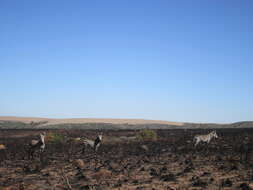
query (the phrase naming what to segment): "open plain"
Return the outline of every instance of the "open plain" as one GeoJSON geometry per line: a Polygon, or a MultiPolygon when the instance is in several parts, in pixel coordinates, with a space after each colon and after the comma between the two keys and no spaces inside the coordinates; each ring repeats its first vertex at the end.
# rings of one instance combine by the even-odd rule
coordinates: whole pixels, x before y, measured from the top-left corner
{"type": "Polygon", "coordinates": [[[87,148],[83,153],[82,150],[83,144],[72,139],[80,137],[85,137],[93,140],[102,131],[94,130],[46,130],[47,135],[45,152],[42,155],[36,154],[34,159],[29,160],[26,150],[26,145],[30,140],[35,138],[42,131],[34,130],[20,130],[1,130],[0,139],[0,144],[4,144],[6,149],[0,150],[0,190],[33,190],[52,189],[59,190],[63,189],[82,190],[88,189],[97,190],[101,189],[106,190],[130,190],[134,189],[138,190],[187,189],[251,189],[253,186],[253,160],[251,156],[251,151],[253,143],[253,129],[217,129],[218,139],[213,139],[210,144],[201,143],[196,147],[194,147],[193,138],[196,134],[205,134],[212,129],[189,129],[153,130],[157,135],[157,139],[143,139],[125,138],[138,136],[139,130],[103,130],[103,141],[101,146],[96,153],[91,149],[87,148]],[[55,136],[53,140],[48,137],[55,136]]]}

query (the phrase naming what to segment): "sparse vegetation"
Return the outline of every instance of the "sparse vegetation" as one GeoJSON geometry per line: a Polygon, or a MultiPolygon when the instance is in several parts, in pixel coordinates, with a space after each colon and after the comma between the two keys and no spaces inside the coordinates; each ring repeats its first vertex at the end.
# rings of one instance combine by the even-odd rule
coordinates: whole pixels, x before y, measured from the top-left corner
{"type": "Polygon", "coordinates": [[[47,140],[45,141],[51,143],[56,144],[63,143],[65,139],[64,135],[59,133],[53,132],[49,132],[51,133],[48,133],[45,140],[47,140]]]}
{"type": "MultiPolygon", "coordinates": [[[[119,142],[106,140],[96,153],[91,149],[87,149],[83,155],[81,152],[82,145],[78,143],[70,143],[65,139],[73,139],[84,136],[90,139],[94,139],[98,132],[94,130],[56,130],[46,131],[47,137],[46,148],[41,157],[37,154],[33,160],[28,160],[27,155],[23,148],[24,143],[34,138],[40,131],[30,130],[2,130],[0,134],[1,144],[6,145],[7,149],[0,151],[0,189],[25,189],[29,190],[42,189],[71,189],[75,190],[84,189],[122,190],[131,189],[141,189],[145,190],[158,189],[203,189],[210,190],[237,189],[241,186],[247,186],[251,187],[252,171],[252,167],[253,161],[250,152],[253,142],[253,129],[221,129],[216,131],[222,138],[216,140],[207,145],[201,144],[196,149],[190,142],[195,134],[204,134],[205,130],[200,129],[196,130],[143,130],[138,133],[145,137],[152,138],[156,136],[156,141],[149,140],[144,142],[140,141],[131,140],[127,143],[123,143],[125,138],[119,142]],[[246,139],[245,143],[240,139],[246,139]]],[[[136,135],[136,131],[118,131],[112,130],[110,131],[104,131],[104,136],[108,139],[123,137],[132,137],[136,135]]]]}
{"type": "Polygon", "coordinates": [[[141,130],[137,135],[137,139],[143,141],[148,141],[152,140],[153,141],[157,140],[157,133],[153,130],[147,129],[143,129],[145,130],[141,130]]]}

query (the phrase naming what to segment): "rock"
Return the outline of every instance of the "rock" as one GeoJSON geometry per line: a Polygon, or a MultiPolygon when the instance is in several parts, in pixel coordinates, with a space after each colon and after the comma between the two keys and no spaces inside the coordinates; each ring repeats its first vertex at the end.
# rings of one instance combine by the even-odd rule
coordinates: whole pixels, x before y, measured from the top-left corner
{"type": "Polygon", "coordinates": [[[164,173],[167,172],[167,168],[166,167],[162,167],[161,169],[160,167],[160,173],[164,173]]]}
{"type": "Polygon", "coordinates": [[[222,157],[218,155],[219,156],[215,156],[215,160],[218,161],[222,161],[222,157]]]}
{"type": "Polygon", "coordinates": [[[244,183],[240,184],[239,188],[242,190],[252,190],[247,183],[244,183]]]}
{"type": "Polygon", "coordinates": [[[223,179],[221,182],[221,186],[224,187],[231,187],[232,185],[232,181],[229,179],[223,179]]]}
{"type": "Polygon", "coordinates": [[[186,164],[192,164],[192,161],[189,159],[185,159],[184,162],[186,164]]]}
{"type": "Polygon", "coordinates": [[[219,170],[223,170],[227,168],[223,165],[222,165],[218,167],[219,170]]]}
{"type": "Polygon", "coordinates": [[[167,175],[163,175],[159,178],[163,181],[168,181],[166,182],[171,181],[175,181],[176,179],[174,174],[165,174],[167,175]]]}
{"type": "Polygon", "coordinates": [[[210,178],[209,181],[211,184],[214,180],[214,178],[210,178]]]}
{"type": "Polygon", "coordinates": [[[183,173],[187,173],[191,172],[193,168],[191,167],[186,167],[183,171],[183,173]]]}
{"type": "Polygon", "coordinates": [[[191,179],[192,183],[192,186],[199,187],[206,187],[207,186],[207,182],[206,182],[202,180],[197,176],[193,176],[191,179]]]}
{"type": "Polygon", "coordinates": [[[203,172],[201,176],[210,176],[212,174],[209,172],[203,172]]]}
{"type": "Polygon", "coordinates": [[[115,183],[113,187],[116,188],[122,187],[122,182],[123,181],[119,180],[118,181],[116,184],[115,183]]]}
{"type": "Polygon", "coordinates": [[[238,167],[236,165],[232,165],[231,167],[230,165],[230,171],[237,170],[238,170],[238,167]]]}
{"type": "Polygon", "coordinates": [[[83,169],[85,165],[83,160],[82,159],[78,159],[74,161],[73,164],[78,168],[83,169]]]}
{"type": "Polygon", "coordinates": [[[146,188],[146,186],[139,186],[135,189],[138,190],[145,190],[146,188]]]}
{"type": "Polygon", "coordinates": [[[6,146],[2,144],[0,144],[0,150],[5,150],[6,148],[6,146]]]}
{"type": "Polygon", "coordinates": [[[84,186],[83,186],[79,189],[82,190],[92,190],[93,189],[90,185],[86,185],[84,186]]]}
{"type": "Polygon", "coordinates": [[[153,168],[151,168],[150,171],[149,175],[150,174],[152,176],[158,176],[158,175],[157,171],[153,168]]]}

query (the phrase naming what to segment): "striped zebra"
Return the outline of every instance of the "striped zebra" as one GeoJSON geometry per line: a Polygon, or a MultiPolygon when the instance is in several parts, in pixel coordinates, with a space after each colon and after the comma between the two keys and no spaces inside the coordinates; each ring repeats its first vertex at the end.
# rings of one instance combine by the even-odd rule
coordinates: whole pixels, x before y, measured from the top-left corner
{"type": "Polygon", "coordinates": [[[195,141],[195,146],[197,146],[200,141],[201,143],[201,141],[209,143],[210,142],[212,138],[218,138],[218,136],[216,132],[217,131],[213,131],[208,134],[206,135],[196,135],[194,138],[194,139],[196,142],[195,141]]]}
{"type": "Polygon", "coordinates": [[[39,140],[31,140],[28,146],[29,146],[28,149],[28,155],[30,159],[32,157],[33,159],[33,156],[36,150],[39,150],[40,154],[43,152],[44,152],[45,146],[45,138],[46,134],[47,133],[43,132],[38,136],[40,136],[39,140]]]}
{"type": "Polygon", "coordinates": [[[84,146],[82,150],[82,153],[84,153],[84,149],[85,150],[87,146],[89,146],[96,152],[99,146],[101,145],[102,141],[102,134],[101,134],[99,135],[98,135],[96,139],[95,140],[95,141],[87,139],[83,139],[82,142],[84,146]]]}

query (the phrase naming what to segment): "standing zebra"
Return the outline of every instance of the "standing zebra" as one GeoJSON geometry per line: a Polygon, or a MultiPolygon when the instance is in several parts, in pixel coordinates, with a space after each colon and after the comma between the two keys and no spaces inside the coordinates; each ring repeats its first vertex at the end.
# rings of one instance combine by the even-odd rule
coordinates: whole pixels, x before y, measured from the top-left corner
{"type": "Polygon", "coordinates": [[[29,159],[32,157],[33,159],[33,156],[36,150],[39,150],[40,153],[44,152],[45,146],[45,138],[46,134],[47,133],[43,132],[39,135],[40,137],[40,139],[38,140],[33,140],[29,143],[28,147],[29,145],[28,149],[29,159]]]}
{"type": "Polygon", "coordinates": [[[202,141],[205,142],[209,143],[210,142],[212,138],[218,138],[218,136],[216,132],[217,131],[212,131],[212,132],[206,135],[196,135],[194,138],[194,140],[196,141],[195,144],[196,147],[198,143],[202,141]]]}
{"type": "Polygon", "coordinates": [[[98,135],[96,139],[95,140],[95,141],[87,139],[84,139],[83,142],[84,146],[82,150],[82,154],[83,153],[86,147],[89,146],[96,152],[99,146],[101,145],[102,141],[102,133],[99,135],[98,135]]]}

